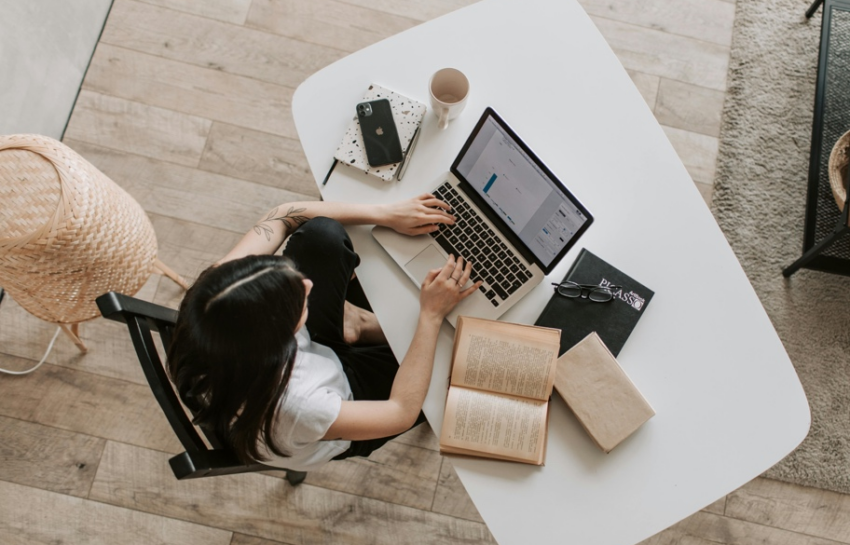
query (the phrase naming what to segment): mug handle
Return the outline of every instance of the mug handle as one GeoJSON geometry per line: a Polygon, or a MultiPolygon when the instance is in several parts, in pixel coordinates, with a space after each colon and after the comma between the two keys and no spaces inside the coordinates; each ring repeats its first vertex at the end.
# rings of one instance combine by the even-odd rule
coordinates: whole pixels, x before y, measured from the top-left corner
{"type": "Polygon", "coordinates": [[[448,108],[440,108],[438,116],[439,121],[438,125],[440,130],[444,130],[447,128],[449,121],[449,112],[448,108]]]}

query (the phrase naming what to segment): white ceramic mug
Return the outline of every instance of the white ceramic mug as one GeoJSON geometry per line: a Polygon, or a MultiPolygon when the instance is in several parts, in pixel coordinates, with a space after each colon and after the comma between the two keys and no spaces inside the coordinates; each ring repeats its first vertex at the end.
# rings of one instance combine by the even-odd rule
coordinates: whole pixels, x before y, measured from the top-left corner
{"type": "Polygon", "coordinates": [[[464,108],[469,94],[470,87],[468,78],[459,70],[452,68],[445,68],[434,73],[429,82],[429,88],[432,107],[439,120],[439,128],[443,131],[448,125],[449,120],[456,118],[464,108]]]}

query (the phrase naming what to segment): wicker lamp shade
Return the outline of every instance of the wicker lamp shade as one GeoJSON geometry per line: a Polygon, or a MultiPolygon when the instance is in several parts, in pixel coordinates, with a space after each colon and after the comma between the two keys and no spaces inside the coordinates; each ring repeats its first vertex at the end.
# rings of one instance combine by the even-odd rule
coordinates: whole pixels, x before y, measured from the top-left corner
{"type": "Polygon", "coordinates": [[[155,233],[146,213],[133,198],[100,171],[64,144],[45,136],[25,135],[0,136],[0,285],[27,311],[43,320],[66,326],[74,323],[74,328],[63,327],[82,350],[86,349],[76,334],[76,324],[100,316],[94,299],[109,290],[134,295],[154,271],[167,273],[185,288],[185,282],[158,261],[155,233]]]}

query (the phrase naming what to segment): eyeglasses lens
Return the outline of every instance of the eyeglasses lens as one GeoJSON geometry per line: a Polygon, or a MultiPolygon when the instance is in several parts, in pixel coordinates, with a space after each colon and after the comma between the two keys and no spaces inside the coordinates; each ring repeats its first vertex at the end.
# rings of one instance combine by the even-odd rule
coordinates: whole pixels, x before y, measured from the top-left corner
{"type": "Polygon", "coordinates": [[[563,296],[570,297],[580,297],[582,294],[582,289],[580,286],[573,284],[560,284],[557,288],[558,293],[563,296]]]}
{"type": "Polygon", "coordinates": [[[590,291],[589,296],[590,299],[595,302],[606,302],[610,301],[614,297],[611,291],[605,288],[598,288],[590,291]]]}

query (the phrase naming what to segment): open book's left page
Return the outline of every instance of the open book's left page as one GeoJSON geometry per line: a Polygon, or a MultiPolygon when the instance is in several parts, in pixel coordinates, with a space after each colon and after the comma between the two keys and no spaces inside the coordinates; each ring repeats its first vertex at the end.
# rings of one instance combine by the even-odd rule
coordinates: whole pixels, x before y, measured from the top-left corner
{"type": "Polygon", "coordinates": [[[461,316],[458,320],[453,357],[451,386],[461,386],[540,400],[548,400],[551,395],[555,376],[560,336],[560,330],[461,316]]]}

